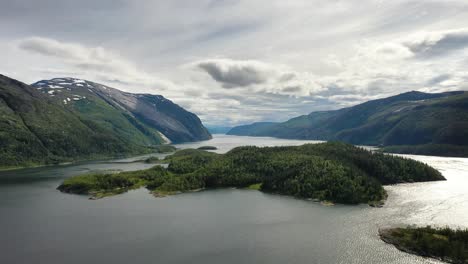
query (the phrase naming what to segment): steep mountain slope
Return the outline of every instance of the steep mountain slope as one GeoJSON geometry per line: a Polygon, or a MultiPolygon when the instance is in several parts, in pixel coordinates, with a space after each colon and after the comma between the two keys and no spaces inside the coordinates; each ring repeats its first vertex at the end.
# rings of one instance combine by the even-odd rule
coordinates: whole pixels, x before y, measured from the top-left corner
{"type": "Polygon", "coordinates": [[[432,94],[417,92],[408,92],[397,96],[371,101],[351,107],[333,111],[312,112],[311,114],[294,118],[283,123],[264,125],[254,125],[234,128],[227,134],[258,136],[270,136],[283,138],[306,139],[337,140],[358,144],[391,146],[396,145],[423,145],[430,144],[468,146],[468,93],[462,92],[455,92],[432,94]]]}
{"type": "MultiPolygon", "coordinates": [[[[30,86],[0,74],[0,167],[9,167],[26,166],[89,158],[141,153],[145,152],[156,151],[153,146],[166,142],[166,137],[175,142],[195,140],[210,137],[208,133],[196,133],[206,131],[196,116],[184,110],[161,96],[154,96],[161,101],[160,105],[169,105],[168,110],[176,109],[182,115],[180,119],[167,119],[174,123],[179,130],[168,128],[164,133],[155,125],[139,118],[102,90],[111,89],[97,84],[77,79],[56,79],[49,81],[42,81],[30,86]],[[197,128],[185,128],[196,125],[201,126],[197,128]]],[[[126,94],[130,98],[138,98],[140,95],[126,94]]],[[[116,94],[121,91],[112,89],[116,94]]],[[[148,95],[141,95],[145,97],[152,97],[148,95]]]]}
{"type": "Polygon", "coordinates": [[[37,82],[31,85],[44,93],[48,93],[54,96],[59,101],[63,101],[63,105],[68,103],[62,100],[69,100],[77,103],[72,105],[73,109],[82,114],[85,118],[98,118],[101,122],[103,119],[96,115],[102,114],[102,110],[118,112],[123,112],[126,116],[137,127],[144,130],[143,134],[152,134],[154,129],[158,130],[163,136],[176,143],[181,142],[204,140],[211,138],[210,134],[195,114],[189,112],[160,95],[142,94],[136,94],[124,92],[113,88],[96,83],[84,80],[69,78],[57,78],[50,80],[44,80],[37,82]],[[134,119],[138,120],[136,125],[134,119]],[[90,117],[90,113],[95,116],[90,117]],[[148,127],[152,128],[148,131],[148,127]]]}

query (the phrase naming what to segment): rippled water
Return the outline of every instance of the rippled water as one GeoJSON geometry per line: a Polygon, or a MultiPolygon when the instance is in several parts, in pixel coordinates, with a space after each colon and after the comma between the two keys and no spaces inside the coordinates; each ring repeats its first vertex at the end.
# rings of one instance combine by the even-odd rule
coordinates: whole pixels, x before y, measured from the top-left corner
{"type": "MultiPolygon", "coordinates": [[[[1,263],[247,263],[440,263],[436,261],[403,253],[384,243],[378,237],[378,228],[383,227],[408,224],[424,225],[429,224],[468,227],[468,159],[415,156],[410,156],[440,169],[448,180],[443,182],[405,184],[386,187],[390,196],[384,208],[372,208],[365,205],[355,206],[338,205],[329,207],[307,201],[249,190],[224,189],[184,194],[163,198],[154,198],[144,188],[123,195],[92,201],[83,196],[63,194],[55,190],[64,178],[94,170],[133,170],[152,166],[141,163],[92,162],[79,164],[0,172],[0,224],[2,231],[0,238],[1,263]]],[[[301,145],[304,141],[227,136],[217,136],[211,141],[179,145],[179,147],[217,146],[220,153],[240,145],[301,145]]]]}

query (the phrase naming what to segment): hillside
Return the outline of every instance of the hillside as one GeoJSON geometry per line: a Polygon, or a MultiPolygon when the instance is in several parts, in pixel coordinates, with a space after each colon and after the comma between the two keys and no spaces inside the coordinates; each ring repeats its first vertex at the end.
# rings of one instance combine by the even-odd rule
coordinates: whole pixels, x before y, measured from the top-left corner
{"type": "Polygon", "coordinates": [[[203,126],[197,116],[187,111],[161,96],[155,95],[125,93],[118,90],[88,81],[70,78],[59,78],[42,81],[28,85],[4,76],[0,75],[0,167],[19,167],[98,157],[103,157],[157,151],[154,146],[171,142],[195,141],[212,137],[203,126]]]}
{"type": "Polygon", "coordinates": [[[235,135],[262,136],[269,136],[283,138],[298,139],[337,140],[354,144],[382,146],[392,146],[386,149],[397,152],[404,146],[405,153],[431,154],[434,150],[438,149],[438,155],[457,156],[465,156],[468,145],[468,92],[455,92],[432,94],[417,92],[409,92],[392,97],[371,101],[351,107],[332,111],[311,112],[311,114],[294,118],[282,123],[263,123],[233,128],[228,134],[235,135]]]}
{"type": "Polygon", "coordinates": [[[225,134],[232,129],[232,127],[220,126],[207,126],[208,131],[212,134],[225,134]]]}
{"type": "Polygon", "coordinates": [[[234,127],[227,132],[228,135],[234,135],[253,136],[261,136],[262,134],[270,129],[275,128],[273,127],[279,123],[269,122],[257,122],[252,124],[247,125],[243,125],[234,127]]]}
{"type": "Polygon", "coordinates": [[[267,192],[295,196],[295,197],[350,204],[366,203],[377,204],[387,196],[381,184],[445,180],[441,173],[427,165],[417,161],[372,152],[344,143],[329,142],[325,143],[290,147],[238,147],[225,154],[219,154],[191,149],[182,150],[166,158],[163,162],[168,164],[167,169],[159,166],[146,170],[113,174],[88,174],[67,179],[57,188],[63,192],[94,195],[95,198],[121,193],[134,188],[145,186],[158,196],[206,188],[233,187],[251,187],[267,192]]]}

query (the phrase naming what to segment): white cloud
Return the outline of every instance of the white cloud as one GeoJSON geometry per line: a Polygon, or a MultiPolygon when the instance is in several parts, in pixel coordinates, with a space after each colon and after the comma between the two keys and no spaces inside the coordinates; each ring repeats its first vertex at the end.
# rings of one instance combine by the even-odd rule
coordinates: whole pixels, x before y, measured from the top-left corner
{"type": "Polygon", "coordinates": [[[156,78],[149,74],[139,69],[132,63],[126,60],[117,54],[102,47],[88,47],[75,43],[61,42],[50,38],[34,37],[30,38],[22,39],[17,42],[17,46],[21,49],[27,51],[49,57],[55,58],[64,63],[73,67],[75,72],[82,74],[94,76],[97,80],[118,84],[137,86],[137,85],[154,86],[160,90],[162,90],[175,87],[170,81],[156,78]]]}
{"type": "Polygon", "coordinates": [[[467,42],[468,4],[467,0],[396,0],[392,1],[364,0],[355,5],[352,1],[306,0],[284,1],[280,0],[188,1],[155,1],[147,0],[129,1],[93,0],[71,1],[49,0],[40,1],[4,1],[0,13],[0,54],[3,59],[2,70],[21,80],[32,82],[42,78],[57,77],[65,74],[96,81],[125,90],[161,94],[197,113],[208,124],[236,124],[254,121],[278,121],[317,110],[333,109],[375,98],[413,90],[430,91],[466,89],[468,60],[467,42]],[[7,44],[12,42],[21,48],[9,48],[7,44]],[[35,35],[43,38],[27,38],[35,35]]]}

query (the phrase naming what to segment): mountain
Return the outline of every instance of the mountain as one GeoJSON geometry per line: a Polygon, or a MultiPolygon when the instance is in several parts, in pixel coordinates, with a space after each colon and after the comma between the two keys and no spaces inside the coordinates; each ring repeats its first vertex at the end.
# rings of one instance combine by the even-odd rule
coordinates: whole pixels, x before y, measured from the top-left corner
{"type": "Polygon", "coordinates": [[[257,122],[247,125],[243,125],[234,127],[226,133],[229,135],[234,135],[253,136],[260,136],[263,130],[264,131],[269,131],[269,129],[273,129],[278,123],[270,122],[257,122]]]}
{"type": "Polygon", "coordinates": [[[356,144],[365,145],[386,146],[388,150],[396,152],[424,154],[431,154],[461,156],[468,156],[468,93],[461,91],[432,94],[413,91],[382,99],[370,101],[352,107],[329,111],[312,112],[308,115],[300,116],[281,123],[256,123],[245,126],[235,127],[227,134],[236,135],[261,136],[269,136],[281,138],[298,139],[335,140],[356,144]]]}
{"type": "Polygon", "coordinates": [[[212,138],[196,115],[187,111],[160,95],[138,94],[127,93],[93,82],[71,78],[58,78],[50,80],[44,80],[28,85],[0,74],[0,167],[10,167],[34,165],[72,160],[140,153],[154,151],[154,146],[171,142],[197,141],[212,138]]]}
{"type": "Polygon", "coordinates": [[[207,126],[208,131],[213,134],[225,134],[232,129],[232,127],[220,126],[207,126]]]}

